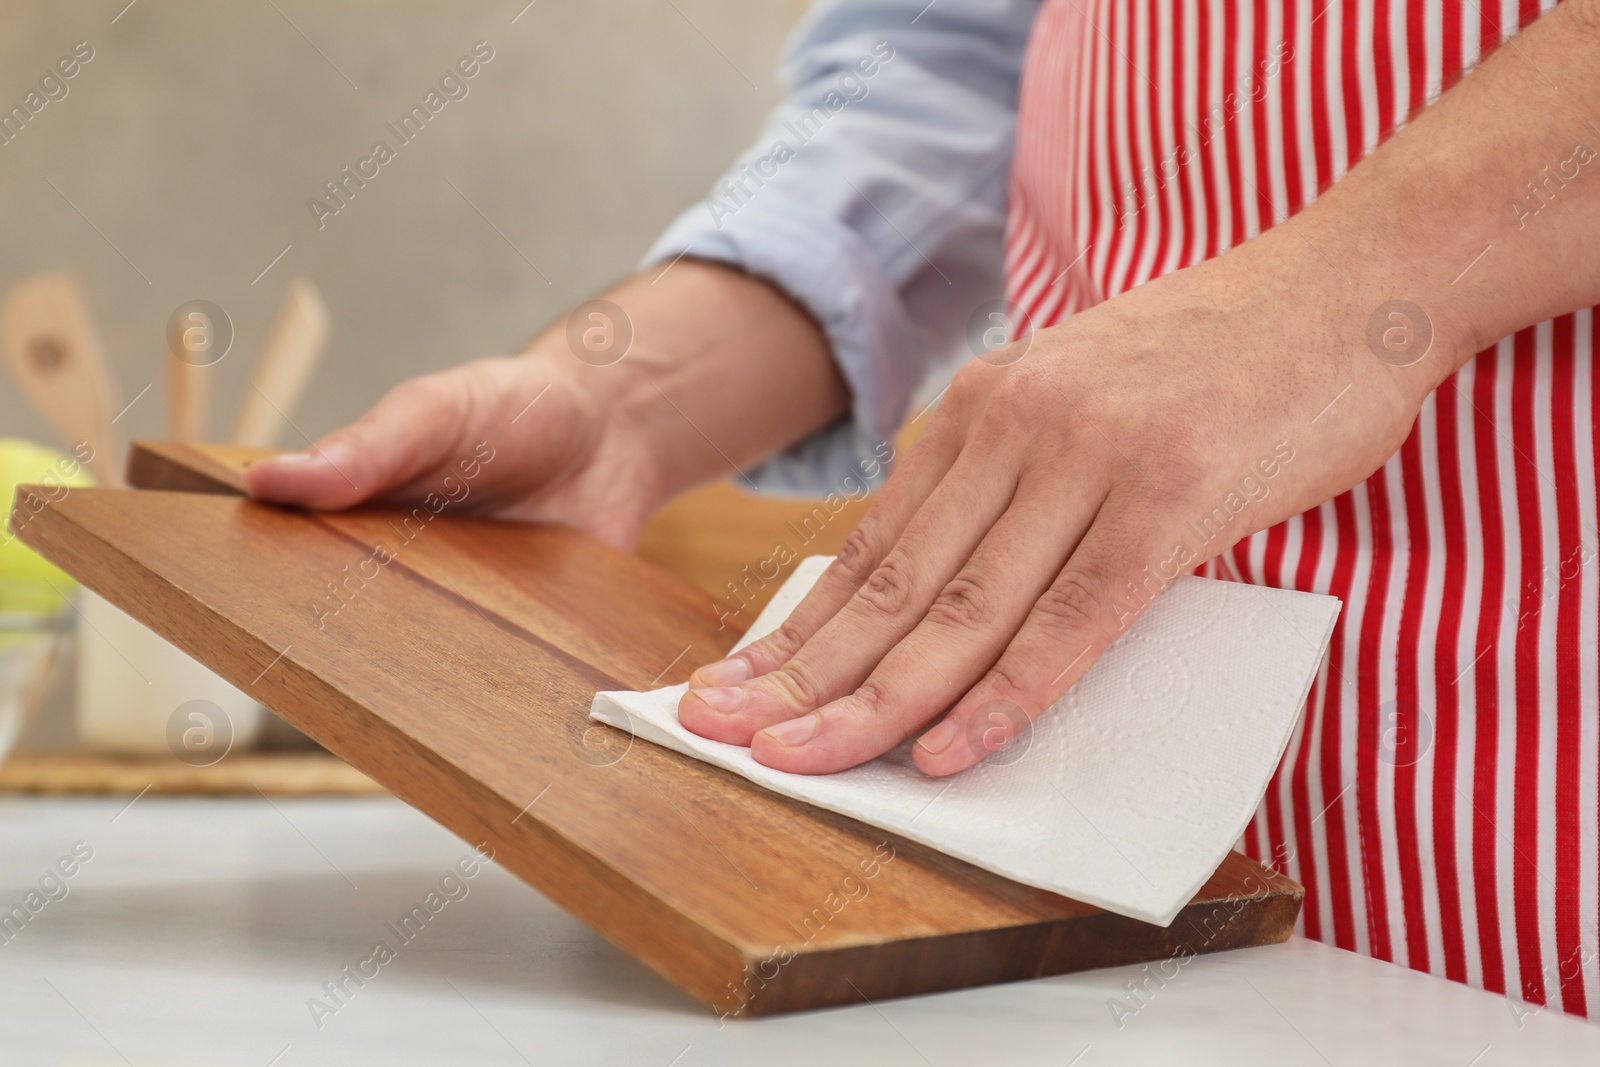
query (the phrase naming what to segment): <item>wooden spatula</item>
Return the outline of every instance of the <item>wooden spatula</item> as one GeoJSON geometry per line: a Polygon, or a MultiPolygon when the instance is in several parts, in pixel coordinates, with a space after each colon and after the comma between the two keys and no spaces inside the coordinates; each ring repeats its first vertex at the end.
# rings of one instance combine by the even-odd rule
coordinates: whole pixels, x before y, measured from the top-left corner
{"type": "Polygon", "coordinates": [[[0,305],[0,348],[19,387],[69,447],[84,441],[92,450],[90,469],[102,485],[115,486],[121,483],[112,414],[116,409],[116,390],[88,312],[87,305],[75,280],[65,272],[35,276],[11,288],[0,305]]]}
{"type": "Polygon", "coordinates": [[[232,444],[255,447],[269,447],[275,444],[285,422],[290,419],[320,359],[328,334],[328,317],[326,308],[314,285],[307,279],[296,279],[292,284],[268,342],[241,405],[229,440],[232,444]]]}

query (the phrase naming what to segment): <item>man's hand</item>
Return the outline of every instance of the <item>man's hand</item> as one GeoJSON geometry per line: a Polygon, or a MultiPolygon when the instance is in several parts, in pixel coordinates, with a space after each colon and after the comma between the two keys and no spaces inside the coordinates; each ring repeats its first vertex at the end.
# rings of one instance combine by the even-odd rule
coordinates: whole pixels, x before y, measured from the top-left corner
{"type": "Polygon", "coordinates": [[[835,419],[845,407],[845,390],[819,330],[800,309],[766,282],[717,266],[685,258],[654,277],[635,278],[604,295],[610,306],[597,312],[618,321],[601,323],[581,307],[575,332],[564,319],[550,328],[522,356],[481,360],[400,384],[362,418],[302,451],[251,466],[245,473],[246,488],[258,499],[324,509],[344,508],[369,500],[407,504],[439,490],[441,481],[483,441],[496,450],[496,462],[481,466],[468,509],[481,514],[571,525],[620,547],[632,549],[650,512],[676,491],[766,456],[835,419]],[[627,341],[625,351],[588,351],[581,343],[587,329],[604,329],[608,343],[627,341]]]}
{"type": "Polygon", "coordinates": [[[1426,395],[1477,351],[1520,328],[1600,301],[1600,175],[1593,170],[1600,129],[1600,0],[1569,0],[1491,57],[1297,216],[1215,260],[1149,283],[1000,354],[962,370],[931,426],[830,570],[780,631],[695,675],[679,709],[682,723],[704,736],[750,746],[757,761],[787,771],[824,774],[864,762],[921,732],[914,759],[926,773],[949,774],[970,766],[1021,729],[1067,689],[1171,577],[1221,553],[1241,538],[1324,502],[1367,478],[1403,442],[1426,395]]]}
{"type": "Polygon", "coordinates": [[[1343,492],[1371,474],[1402,443],[1425,393],[1366,348],[1360,329],[1306,315],[1288,277],[1256,274],[1229,257],[1155,282],[968,365],[958,374],[926,431],[840,554],[782,628],[735,656],[697,671],[678,710],[685,727],[716,740],[749,746],[758,762],[795,773],[830,773],[870,760],[930,725],[913,750],[918,767],[937,776],[966,769],[1024,728],[1068,689],[1166,583],[1247,536],[1343,492]]]}
{"type": "Polygon", "coordinates": [[[514,519],[565,523],[630,549],[661,491],[660,478],[645,443],[625,424],[619,424],[557,353],[480,360],[400,384],[355,423],[331,434],[310,449],[251,466],[245,473],[246,487],[255,498],[322,509],[340,509],[365,501],[411,503],[440,490],[440,484],[483,441],[492,447],[501,461],[482,466],[468,508],[474,512],[514,519]]]}

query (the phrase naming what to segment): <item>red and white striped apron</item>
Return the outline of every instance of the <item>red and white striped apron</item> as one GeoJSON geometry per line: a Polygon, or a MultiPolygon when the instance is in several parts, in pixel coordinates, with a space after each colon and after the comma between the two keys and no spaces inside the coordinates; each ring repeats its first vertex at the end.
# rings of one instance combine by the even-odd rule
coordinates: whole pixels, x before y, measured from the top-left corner
{"type": "MultiPolygon", "coordinates": [[[[1403,448],[1364,484],[1304,515],[1247,539],[1208,567],[1212,575],[1337,595],[1346,606],[1299,728],[1242,847],[1307,885],[1302,927],[1308,937],[1580,1015],[1600,1014],[1600,655],[1600,565],[1596,545],[1599,386],[1591,357],[1592,311],[1586,310],[1523,331],[1480,354],[1429,398],[1403,448]]],[[[1295,213],[1494,47],[1539,16],[1541,4],[1435,0],[1046,0],[1031,39],[1024,73],[1006,252],[1009,293],[1037,330],[1157,276],[1216,255],[1295,213]]]]}

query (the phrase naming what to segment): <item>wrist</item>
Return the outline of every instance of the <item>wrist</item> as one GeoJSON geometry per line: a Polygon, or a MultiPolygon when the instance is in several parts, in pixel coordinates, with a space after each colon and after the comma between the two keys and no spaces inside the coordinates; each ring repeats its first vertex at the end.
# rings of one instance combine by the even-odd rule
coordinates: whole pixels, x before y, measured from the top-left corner
{"type": "Polygon", "coordinates": [[[683,488],[684,472],[672,466],[673,446],[672,428],[663,423],[660,395],[650,387],[659,374],[651,359],[632,349],[617,364],[591,363],[576,357],[566,339],[568,315],[563,317],[531,342],[516,359],[523,362],[535,384],[540,405],[577,412],[576,424],[590,429],[593,437],[588,453],[594,462],[604,455],[607,466],[627,485],[627,492],[644,506],[645,513],[653,510],[683,488]],[[633,364],[620,371],[620,364],[633,364]]]}
{"type": "Polygon", "coordinates": [[[1303,215],[1254,239],[1213,262],[1227,267],[1227,283],[1242,305],[1254,308],[1264,315],[1274,306],[1296,308],[1291,330],[1310,351],[1319,352],[1347,367],[1351,378],[1381,383],[1407,411],[1416,412],[1429,394],[1483,347],[1481,310],[1463,304],[1446,277],[1441,286],[1429,268],[1362,240],[1354,227],[1329,225],[1303,215]]]}
{"type": "Polygon", "coordinates": [[[652,275],[637,276],[574,309],[539,336],[526,353],[590,402],[607,435],[641,456],[659,490],[657,504],[696,484],[740,472],[837,418],[846,408],[849,392],[832,360],[824,334],[806,312],[770,283],[726,266],[686,258],[652,275]]]}

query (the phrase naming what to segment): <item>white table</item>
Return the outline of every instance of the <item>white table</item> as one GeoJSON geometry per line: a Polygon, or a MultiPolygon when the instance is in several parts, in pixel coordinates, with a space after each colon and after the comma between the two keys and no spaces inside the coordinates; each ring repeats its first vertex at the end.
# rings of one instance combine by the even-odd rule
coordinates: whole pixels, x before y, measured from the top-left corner
{"type": "Polygon", "coordinates": [[[272,1066],[606,1064],[676,1067],[729,1064],[907,1067],[988,1064],[1094,1067],[1116,1064],[1470,1065],[1600,1063],[1600,1026],[1544,1012],[1519,1022],[1503,999],[1306,941],[1194,959],[1119,1028],[1108,1005],[1142,969],[1127,968],[719,1026],[719,1020],[499,868],[485,868],[403,944],[386,925],[412,909],[469,848],[396,800],[215,800],[144,798],[125,808],[126,799],[0,799],[0,908],[19,901],[76,841],[86,841],[94,855],[0,950],[0,1064],[272,1066]],[[400,947],[317,1026],[307,1002],[344,966],[369,958],[378,939],[400,947]]]}

